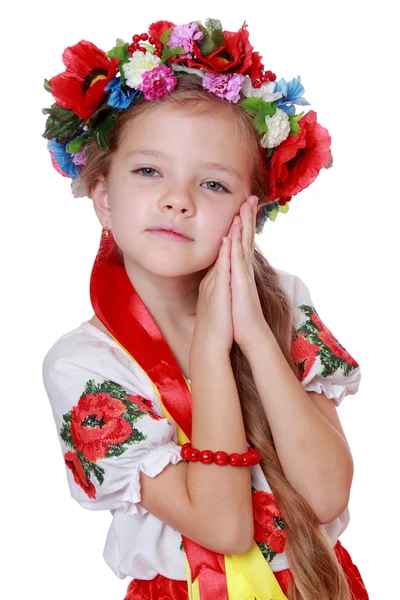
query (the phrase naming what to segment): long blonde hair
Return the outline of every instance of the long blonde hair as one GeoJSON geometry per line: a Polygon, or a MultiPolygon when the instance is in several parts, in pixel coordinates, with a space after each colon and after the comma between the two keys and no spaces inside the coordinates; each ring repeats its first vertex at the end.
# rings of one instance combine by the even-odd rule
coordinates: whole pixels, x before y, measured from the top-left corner
{"type": "MultiPolygon", "coordinates": [[[[352,600],[347,580],[328,539],[315,514],[303,497],[293,488],[286,478],[276,451],[271,431],[255,385],[249,363],[235,342],[231,351],[231,363],[239,394],[247,438],[262,454],[261,466],[274,495],[285,522],[286,542],[285,550],[293,577],[288,593],[289,600],[352,600]]],[[[248,149],[253,168],[251,193],[259,196],[258,221],[261,216],[260,210],[268,201],[268,177],[264,152],[259,143],[259,136],[254,127],[253,118],[238,105],[230,103],[204,90],[198,75],[186,74],[179,78],[178,84],[173,93],[156,103],[148,102],[142,97],[135,101],[131,107],[119,114],[117,123],[110,135],[110,149],[103,149],[92,143],[88,150],[87,163],[81,168],[81,178],[89,196],[97,177],[108,174],[112,153],[116,150],[128,123],[151,110],[162,101],[179,110],[208,111],[223,106],[232,111],[232,123],[242,135],[248,149]]],[[[292,320],[292,305],[280,283],[278,274],[256,246],[253,261],[256,283],[264,316],[276,339],[283,354],[294,373],[299,378],[298,369],[291,356],[292,320]]]]}

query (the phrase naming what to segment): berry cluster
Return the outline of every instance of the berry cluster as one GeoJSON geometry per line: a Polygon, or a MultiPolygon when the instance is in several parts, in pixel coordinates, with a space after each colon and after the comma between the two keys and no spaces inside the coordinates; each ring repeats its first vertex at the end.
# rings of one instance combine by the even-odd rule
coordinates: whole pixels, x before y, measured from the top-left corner
{"type": "Polygon", "coordinates": [[[263,84],[268,82],[271,81],[271,82],[276,80],[276,74],[269,70],[265,71],[267,72],[262,73],[262,74],[259,79],[252,80],[252,84],[254,88],[260,88],[263,84]]]}
{"type": "Polygon", "coordinates": [[[128,48],[129,53],[131,54],[136,51],[140,51],[146,54],[146,48],[140,46],[140,42],[148,40],[150,44],[154,45],[156,49],[154,52],[154,55],[161,57],[162,54],[163,44],[155,39],[154,37],[150,36],[146,33],[139,34],[135,34],[132,38],[133,42],[128,48]]]}

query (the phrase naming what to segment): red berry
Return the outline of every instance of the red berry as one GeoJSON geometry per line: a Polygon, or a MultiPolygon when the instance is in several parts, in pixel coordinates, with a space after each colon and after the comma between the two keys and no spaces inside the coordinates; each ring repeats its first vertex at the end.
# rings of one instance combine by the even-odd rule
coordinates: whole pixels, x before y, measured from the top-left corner
{"type": "Polygon", "coordinates": [[[160,50],[162,50],[163,46],[163,44],[161,42],[157,41],[155,43],[156,48],[160,50]]]}
{"type": "Polygon", "coordinates": [[[267,75],[266,74],[262,74],[261,77],[261,81],[262,83],[266,83],[269,80],[267,75]]]}
{"type": "Polygon", "coordinates": [[[142,33],[140,36],[141,40],[145,41],[148,40],[148,36],[149,37],[147,33],[142,33]]]}
{"type": "Polygon", "coordinates": [[[155,44],[156,40],[157,39],[152,36],[150,36],[149,39],[149,43],[153,45],[155,44]]]}
{"type": "Polygon", "coordinates": [[[257,79],[253,81],[253,87],[256,88],[260,88],[261,86],[262,85],[260,80],[258,79],[257,79]]]}
{"type": "Polygon", "coordinates": [[[136,34],[134,35],[133,35],[132,39],[135,43],[136,42],[140,41],[141,37],[140,39],[140,35],[136,34]]]}
{"type": "Polygon", "coordinates": [[[276,74],[272,73],[270,77],[271,82],[272,81],[275,81],[276,79],[276,74]]]}
{"type": "Polygon", "coordinates": [[[142,47],[140,47],[137,49],[145,54],[146,52],[146,48],[142,47]]]}
{"type": "Polygon", "coordinates": [[[160,50],[155,50],[154,52],[154,56],[155,55],[159,57],[161,57],[162,54],[160,50]]]}
{"type": "Polygon", "coordinates": [[[273,74],[271,70],[267,70],[265,74],[268,78],[273,74]]]}

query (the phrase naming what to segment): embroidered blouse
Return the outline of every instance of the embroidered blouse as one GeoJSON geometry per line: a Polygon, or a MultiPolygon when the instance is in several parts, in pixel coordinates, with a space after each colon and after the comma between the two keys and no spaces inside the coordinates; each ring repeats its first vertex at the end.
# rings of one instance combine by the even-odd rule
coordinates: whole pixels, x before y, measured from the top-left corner
{"type": "MultiPolygon", "coordinates": [[[[91,510],[108,510],[113,514],[103,553],[105,561],[119,578],[152,579],[159,573],[171,579],[186,580],[185,556],[180,533],[160,520],[141,506],[140,471],[153,478],[170,463],[177,464],[181,459],[175,422],[164,417],[153,385],[146,373],[112,338],[85,320],[78,327],[59,338],[48,351],[43,362],[43,381],[51,406],[66,468],[66,473],[72,497],[85,508],[91,510]]],[[[301,382],[305,390],[323,393],[338,406],[345,396],[357,393],[360,384],[361,372],[358,364],[321,321],[311,299],[309,290],[300,278],[276,268],[282,286],[292,302],[293,311],[292,332],[292,357],[300,368],[301,382]]],[[[285,551],[285,523],[260,465],[250,467],[255,521],[255,540],[274,573],[289,567],[285,551]]],[[[349,523],[349,509],[336,519],[324,526],[333,547],[349,523]]]]}

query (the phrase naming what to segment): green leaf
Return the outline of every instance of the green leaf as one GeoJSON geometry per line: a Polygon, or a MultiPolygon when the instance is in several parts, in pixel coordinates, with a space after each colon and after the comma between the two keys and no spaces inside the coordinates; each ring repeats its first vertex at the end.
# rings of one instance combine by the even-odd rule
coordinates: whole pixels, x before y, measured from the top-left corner
{"type": "Polygon", "coordinates": [[[297,135],[301,130],[301,128],[298,122],[304,114],[304,110],[303,112],[297,115],[289,115],[290,129],[290,135],[297,135]]]}
{"type": "Polygon", "coordinates": [[[287,213],[289,210],[289,203],[284,204],[286,205],[279,205],[278,207],[278,211],[282,213],[287,213]]]}
{"type": "Polygon", "coordinates": [[[275,221],[278,213],[278,209],[276,208],[268,212],[268,218],[272,220],[273,221],[275,221]]]}
{"type": "Polygon", "coordinates": [[[243,99],[240,103],[246,111],[255,117],[254,124],[257,130],[261,134],[267,133],[268,129],[265,121],[265,117],[268,116],[272,117],[276,111],[276,107],[272,102],[267,102],[262,98],[252,97],[243,99]]]}
{"type": "Polygon", "coordinates": [[[167,43],[169,36],[170,33],[174,27],[172,26],[163,33],[160,39],[161,43],[164,45],[167,43]]]}
{"type": "Polygon", "coordinates": [[[68,138],[74,137],[82,128],[84,124],[84,120],[74,114],[72,110],[66,109],[55,104],[54,104],[49,108],[41,110],[43,114],[48,114],[49,116],[46,122],[45,131],[43,135],[46,139],[51,139],[55,137],[60,143],[68,138]]]}
{"type": "Polygon", "coordinates": [[[176,48],[166,49],[164,49],[161,57],[161,62],[165,63],[168,59],[176,55],[182,54],[186,53],[185,52],[184,48],[180,47],[176,48]]]}
{"type": "Polygon", "coordinates": [[[199,46],[200,47],[200,51],[203,57],[206,57],[213,52],[225,44],[225,41],[223,33],[222,26],[220,21],[216,19],[206,19],[205,25],[205,29],[203,31],[203,38],[199,46]]]}
{"type": "Polygon", "coordinates": [[[49,84],[49,82],[46,78],[44,81],[44,86],[45,90],[51,93],[52,93],[52,89],[49,84]]]}
{"type": "Polygon", "coordinates": [[[333,166],[333,156],[330,148],[329,147],[330,159],[326,166],[324,167],[327,169],[332,168],[333,166]]]}
{"type": "Polygon", "coordinates": [[[92,135],[98,145],[108,150],[109,146],[108,141],[109,135],[115,125],[117,118],[117,113],[114,109],[107,111],[103,111],[95,127],[92,131],[92,135]]]}
{"type": "Polygon", "coordinates": [[[121,61],[126,61],[129,57],[128,48],[129,44],[128,43],[123,41],[124,40],[117,39],[116,44],[111,50],[107,52],[107,56],[110,58],[114,58],[113,57],[117,58],[121,61]]]}
{"type": "Polygon", "coordinates": [[[86,133],[68,143],[66,147],[66,151],[71,154],[74,154],[80,152],[83,145],[88,141],[89,137],[86,133]]]}

